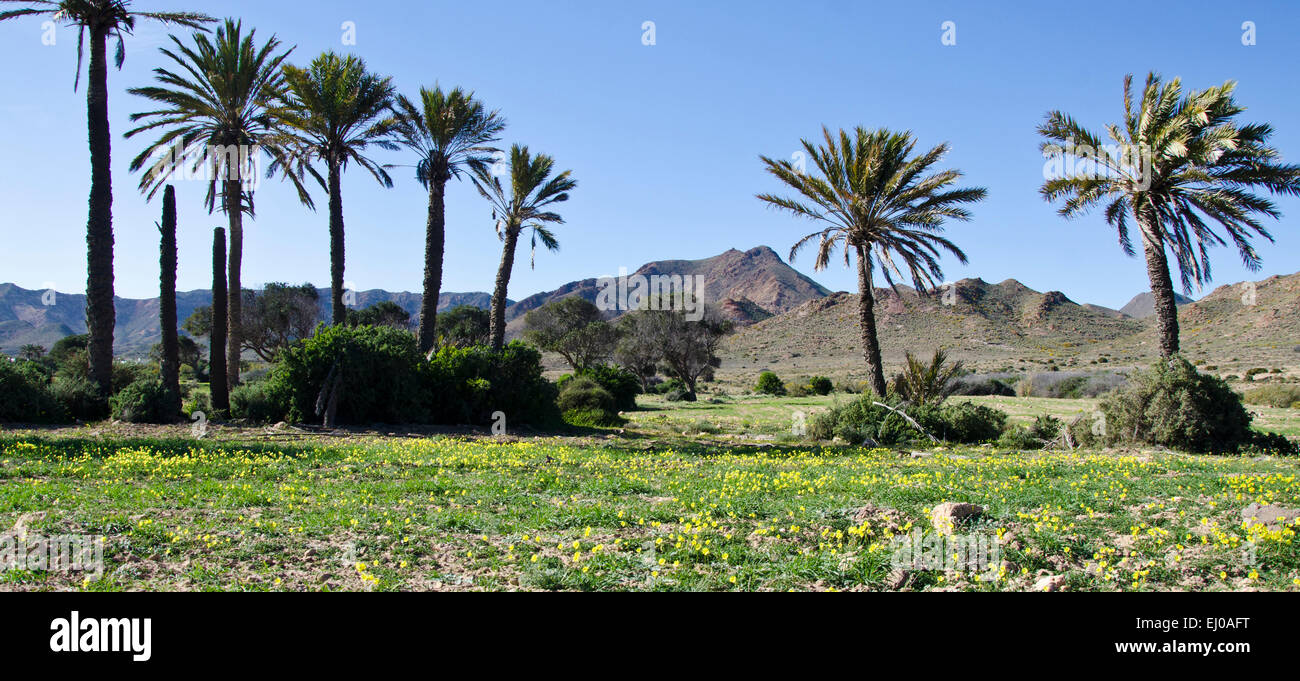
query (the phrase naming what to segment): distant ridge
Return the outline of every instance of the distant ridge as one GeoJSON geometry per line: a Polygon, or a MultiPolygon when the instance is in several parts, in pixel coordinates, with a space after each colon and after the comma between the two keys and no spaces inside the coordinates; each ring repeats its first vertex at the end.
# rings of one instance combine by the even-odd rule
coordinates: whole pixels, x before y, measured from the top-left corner
{"type": "MultiPolygon", "coordinates": [[[[1130,317],[1138,319],[1144,319],[1154,315],[1154,295],[1148,291],[1137,295],[1121,308],[1120,312],[1130,317]]],[[[1195,301],[1191,298],[1175,293],[1175,302],[1179,307],[1195,301]]]]}
{"type": "MultiPolygon", "coordinates": [[[[731,249],[715,256],[697,260],[665,260],[646,263],[628,275],[698,275],[703,277],[705,302],[736,323],[747,324],[788,311],[808,301],[822,298],[830,294],[829,290],[791,267],[769,246],[759,246],[745,251],[731,249]]],[[[578,296],[594,303],[599,292],[598,281],[595,277],[571,282],[551,291],[538,293],[521,300],[507,310],[508,331],[516,335],[522,328],[522,318],[527,312],[553,301],[572,296],[578,296]]],[[[606,272],[601,275],[617,276],[618,272],[606,272]]]]}
{"type": "MultiPolygon", "coordinates": [[[[67,335],[86,333],[84,294],[54,293],[51,299],[43,290],[28,290],[11,283],[0,284],[0,352],[13,356],[25,344],[41,345],[48,349],[59,339],[67,335]]],[[[119,357],[144,357],[160,337],[157,298],[137,299],[115,297],[116,323],[114,338],[114,351],[119,357]]],[[[356,292],[356,308],[363,308],[384,300],[393,301],[417,319],[422,298],[420,293],[394,292],[375,289],[356,292]]],[[[178,324],[183,322],[196,308],[211,304],[211,291],[206,289],[177,292],[177,312],[178,324]]],[[[446,292],[439,295],[439,311],[462,304],[467,304],[486,309],[490,303],[490,294],[482,292],[446,292]]],[[[328,319],[329,289],[319,289],[319,318],[328,319]]]]}
{"type": "MultiPolygon", "coordinates": [[[[1037,292],[1012,278],[993,285],[977,278],[957,281],[945,305],[944,290],[923,298],[912,288],[876,289],[875,315],[887,371],[897,371],[907,350],[922,356],[942,347],[972,369],[983,371],[1051,371],[1054,367],[1099,370],[1142,366],[1156,359],[1159,349],[1152,315],[1140,319],[1106,307],[1076,303],[1057,291],[1037,292]]],[[[1293,365],[1300,352],[1300,273],[1221,286],[1199,300],[1179,305],[1182,352],[1212,372],[1239,374],[1250,367],[1293,365]]],[[[797,375],[823,374],[860,380],[866,376],[858,326],[858,295],[840,292],[738,330],[723,343],[723,369],[743,375],[777,367],[797,375]]]]}

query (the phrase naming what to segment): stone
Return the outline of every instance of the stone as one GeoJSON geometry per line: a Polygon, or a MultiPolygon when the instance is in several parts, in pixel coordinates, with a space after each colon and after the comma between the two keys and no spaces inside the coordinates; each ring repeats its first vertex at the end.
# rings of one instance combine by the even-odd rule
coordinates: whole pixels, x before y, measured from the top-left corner
{"type": "Polygon", "coordinates": [[[886,586],[892,590],[897,590],[903,588],[908,582],[911,575],[910,571],[901,568],[891,571],[886,581],[886,586]]]}
{"type": "Polygon", "coordinates": [[[974,504],[958,502],[944,502],[933,508],[931,512],[931,522],[933,526],[940,534],[951,535],[958,524],[982,515],[984,511],[982,507],[974,504]]]}
{"type": "Polygon", "coordinates": [[[1033,591],[1044,591],[1051,592],[1064,590],[1064,586],[1066,579],[1064,575],[1049,575],[1039,578],[1034,584],[1033,591]]]}
{"type": "Polygon", "coordinates": [[[1241,513],[1243,520],[1255,522],[1251,524],[1262,524],[1270,526],[1278,526],[1291,523],[1300,517],[1300,509],[1290,509],[1275,505],[1262,505],[1258,503],[1252,503],[1243,509],[1241,513]]]}

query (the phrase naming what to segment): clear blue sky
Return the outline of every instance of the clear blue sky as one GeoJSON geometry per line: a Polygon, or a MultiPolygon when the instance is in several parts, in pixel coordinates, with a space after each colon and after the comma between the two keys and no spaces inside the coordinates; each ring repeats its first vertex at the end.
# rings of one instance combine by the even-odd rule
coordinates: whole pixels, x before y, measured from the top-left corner
{"type": "MultiPolygon", "coordinates": [[[[975,275],[994,282],[1013,277],[1038,290],[1059,289],[1077,301],[1117,306],[1148,286],[1141,261],[1124,257],[1100,217],[1064,222],[1038,195],[1043,163],[1034,129],[1047,110],[1060,107],[1095,129],[1120,117],[1122,76],[1156,70],[1198,88],[1235,78],[1246,119],[1272,122],[1276,144],[1291,161],[1300,156],[1300,93],[1295,86],[1295,37],[1300,31],[1300,5],[1281,2],[619,2],[370,3],[345,1],[183,3],[139,0],[137,9],[198,9],[241,17],[262,35],[278,34],[301,64],[326,49],[354,51],[408,94],[433,83],[466,86],[510,120],[503,142],[523,142],[572,169],[580,185],[563,209],[560,253],[539,253],[534,271],[522,249],[509,292],[514,299],[570,281],[666,258],[698,258],[766,243],[784,255],[811,224],[765,209],[753,194],[780,188],[762,171],[758,154],[787,158],[821,127],[886,126],[913,130],[923,145],[951,141],[950,164],[990,191],[971,222],[950,225],[950,234],[971,256],[968,267],[946,262],[948,280],[975,275]],[[1242,22],[1256,22],[1257,45],[1242,46],[1242,22]],[[940,44],[943,22],[956,22],[956,46],[940,44]],[[344,21],[356,22],[356,46],[341,45],[344,21]],[[656,45],[641,44],[644,21],[655,21],[656,45]]],[[[60,28],[55,46],[42,46],[39,20],[0,23],[0,126],[6,163],[0,164],[0,281],[80,293],[85,281],[84,235],[88,181],[84,91],[73,92],[76,33],[60,28]]],[[[344,179],[348,281],[360,289],[420,290],[425,198],[410,169],[401,168],[390,191],[355,169],[344,179]]],[[[157,295],[157,204],[146,204],[126,166],[145,140],[123,140],[130,114],[147,106],[124,90],[150,83],[166,31],[146,25],[128,40],[126,66],[109,75],[114,174],[117,293],[131,298],[157,295]]],[[[258,219],[246,227],[244,281],[328,282],[328,247],[323,197],[317,214],[300,207],[286,186],[274,180],[258,191],[258,219]]],[[[452,183],[448,196],[447,291],[490,290],[500,253],[487,206],[467,183],[452,183]]],[[[225,220],[202,210],[200,183],[179,185],[181,289],[208,287],[211,228],[225,220]]],[[[1265,275],[1300,271],[1300,200],[1280,199],[1285,218],[1270,225],[1278,243],[1260,245],[1265,275]]],[[[793,265],[832,289],[854,290],[855,278],[841,265],[816,273],[806,252],[793,265]]],[[[1219,249],[1213,259],[1216,286],[1249,278],[1234,251],[1219,249]]],[[[384,162],[409,163],[410,154],[380,152],[384,162]]]]}

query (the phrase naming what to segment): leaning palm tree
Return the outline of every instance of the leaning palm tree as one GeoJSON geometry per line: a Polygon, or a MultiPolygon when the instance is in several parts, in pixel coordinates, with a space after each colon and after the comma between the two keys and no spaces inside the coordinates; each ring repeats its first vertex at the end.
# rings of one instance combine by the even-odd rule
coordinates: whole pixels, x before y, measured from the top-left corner
{"type": "Polygon", "coordinates": [[[344,225],[341,192],[341,174],[352,161],[368,171],[385,187],[392,187],[392,180],[384,169],[363,154],[371,145],[391,151],[399,148],[388,139],[395,121],[386,115],[393,95],[391,79],[368,72],[363,60],[351,55],[344,57],[326,51],[304,69],[286,64],[284,71],[289,90],[287,100],[277,111],[291,139],[284,145],[294,149],[293,164],[286,172],[310,173],[329,195],[332,325],[344,324],[347,312],[344,303],[344,225]],[[319,161],[327,167],[325,179],[310,166],[313,161],[319,161]]]}
{"type": "Polygon", "coordinates": [[[87,234],[88,265],[86,318],[89,337],[88,349],[90,378],[102,393],[107,394],[111,388],[112,350],[115,323],[114,296],[111,170],[111,144],[107,102],[107,43],[110,38],[116,40],[114,65],[120,69],[125,57],[124,36],[132,34],[138,18],[203,30],[203,23],[214,20],[204,14],[188,12],[132,12],[130,0],[0,0],[4,3],[27,5],[22,8],[0,12],[0,21],[25,16],[47,16],[54,21],[77,27],[79,32],[77,69],[74,88],[79,84],[84,42],[88,33],[90,40],[90,56],[88,68],[87,115],[91,169],[87,234]]]}
{"type": "Polygon", "coordinates": [[[874,269],[879,266],[886,282],[893,288],[905,269],[919,293],[926,295],[943,276],[938,259],[943,249],[965,264],[966,256],[955,244],[940,235],[945,219],[970,220],[970,214],[962,205],[984,199],[985,188],[952,188],[962,173],[953,169],[929,172],[949,150],[946,142],[914,157],[915,141],[910,132],[894,132],[884,129],[870,131],[858,126],[852,135],[842,129],[836,137],[825,127],[823,147],[802,139],[803,149],[816,166],[819,175],[810,174],[788,162],[761,157],[768,171],[798,193],[796,198],[761,193],[757,197],[771,206],[826,225],[822,230],[803,237],[793,245],[789,257],[793,261],[801,248],[815,240],[819,243],[814,269],[825,269],[835,249],[842,246],[846,267],[856,255],[859,287],[860,331],[872,389],[879,395],[886,395],[886,386],[874,312],[874,269]]]}
{"type": "MultiPolygon", "coordinates": [[[[215,41],[202,34],[193,34],[191,46],[171,35],[173,47],[159,50],[175,64],[174,70],[154,69],[158,85],[127,90],[162,105],[160,109],[133,114],[130,120],[145,122],[126,133],[127,138],[158,129],[164,132],[131,162],[131,171],[144,170],[138,187],[150,198],[177,173],[207,173],[206,206],[210,212],[221,209],[227,216],[229,229],[227,372],[229,386],[238,385],[242,334],[241,313],[241,268],[243,245],[243,214],[254,214],[253,194],[257,185],[259,150],[266,152],[281,168],[290,163],[288,156],[292,151],[280,143],[284,138],[275,107],[285,96],[285,80],[281,67],[293,48],[279,53],[280,42],[273,36],[259,47],[255,42],[255,31],[242,32],[242,23],[228,18],[215,32],[215,41]]],[[[299,176],[288,173],[304,205],[313,204],[299,176]]]]}
{"type": "Polygon", "coordinates": [[[1041,147],[1045,154],[1077,165],[1071,173],[1060,171],[1040,187],[1046,201],[1065,200],[1058,212],[1066,218],[1076,217],[1105,202],[1105,221],[1117,230],[1120,246],[1127,255],[1135,256],[1129,229],[1131,217],[1140,235],[1152,291],[1162,356],[1169,356],[1179,351],[1177,310],[1168,259],[1171,252],[1178,266],[1183,290],[1189,294],[1212,279],[1207,249],[1227,243],[1209,223],[1217,223],[1227,232],[1248,270],[1257,271],[1261,261],[1249,240],[1255,235],[1274,240],[1255,216],[1281,217],[1273,202],[1253,192],[1260,187],[1272,194],[1293,195],[1300,193],[1300,166],[1275,163],[1281,155],[1267,143],[1273,131],[1269,124],[1237,124],[1232,119],[1245,110],[1232,97],[1236,82],[1184,94],[1178,78],[1166,83],[1152,72],[1135,107],[1131,74],[1124,79],[1124,117],[1122,126],[1107,125],[1109,144],[1061,111],[1050,111],[1038,131],[1046,140],[1041,147]]]}
{"type": "Polygon", "coordinates": [[[458,177],[465,166],[486,163],[490,155],[498,150],[491,146],[507,123],[497,110],[488,111],[471,93],[458,88],[445,92],[436,86],[432,89],[421,88],[418,104],[399,94],[396,104],[397,133],[402,143],[417,154],[416,176],[429,193],[426,233],[423,293],[418,331],[418,345],[422,352],[430,352],[436,341],[437,308],[442,279],[445,233],[445,185],[451,178],[458,177]]]}
{"type": "Polygon", "coordinates": [[[497,233],[504,245],[491,302],[490,319],[490,337],[493,350],[501,350],[504,344],[505,318],[508,282],[511,275],[518,238],[525,228],[532,231],[532,254],[530,261],[535,264],[536,245],[540,241],[548,250],[557,251],[560,245],[547,225],[564,223],[563,217],[546,207],[568,200],[570,191],[578,185],[567,169],[551,178],[555,159],[542,153],[532,157],[527,147],[515,144],[509,152],[508,188],[487,164],[476,163],[471,166],[473,183],[478,191],[491,205],[497,233]]]}

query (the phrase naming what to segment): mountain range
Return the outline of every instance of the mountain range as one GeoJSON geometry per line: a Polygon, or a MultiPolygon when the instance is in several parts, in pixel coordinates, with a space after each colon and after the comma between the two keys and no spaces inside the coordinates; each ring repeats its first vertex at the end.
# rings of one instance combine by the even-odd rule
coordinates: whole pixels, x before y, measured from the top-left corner
{"type": "MultiPolygon", "coordinates": [[[[949,348],[974,368],[1002,369],[1142,362],[1156,351],[1150,292],[1140,293],[1120,310],[1074,302],[1058,291],[1038,292],[1011,278],[996,284],[965,278],[948,291],[932,291],[927,297],[906,286],[876,290],[876,312],[886,363],[901,362],[903,351],[926,352],[939,347],[949,348]]],[[[738,331],[724,342],[724,367],[746,373],[773,366],[831,375],[861,368],[856,293],[832,292],[787,265],[773,249],[761,246],[744,251],[734,249],[700,260],[666,260],[647,263],[629,275],[697,275],[703,278],[705,300],[738,325],[738,331]]],[[[1197,302],[1179,295],[1184,347],[1210,364],[1229,366],[1275,353],[1279,361],[1295,362],[1300,324],[1300,274],[1220,287],[1197,302]]],[[[28,342],[50,347],[61,336],[84,332],[84,296],[24,289],[13,284],[0,284],[0,351],[11,355],[28,342]]],[[[158,299],[117,299],[116,351],[120,356],[142,357],[158,339],[158,299]]],[[[555,300],[576,295],[594,302],[601,286],[594,276],[510,302],[506,312],[509,336],[519,335],[527,312],[555,300]]],[[[417,292],[357,291],[354,308],[390,300],[417,317],[421,298],[417,292]]],[[[438,309],[464,304],[487,308],[491,297],[484,292],[441,293],[438,309]]],[[[178,320],[183,320],[196,308],[210,303],[210,290],[178,292],[178,320]]],[[[321,318],[327,317],[328,293],[321,289],[321,318]]]]}

